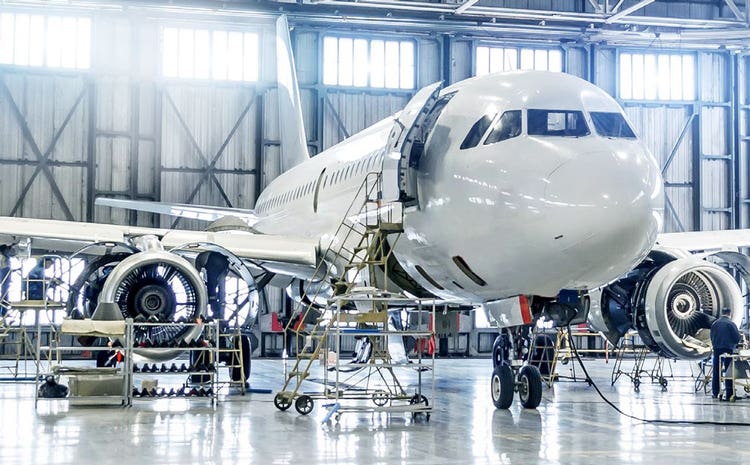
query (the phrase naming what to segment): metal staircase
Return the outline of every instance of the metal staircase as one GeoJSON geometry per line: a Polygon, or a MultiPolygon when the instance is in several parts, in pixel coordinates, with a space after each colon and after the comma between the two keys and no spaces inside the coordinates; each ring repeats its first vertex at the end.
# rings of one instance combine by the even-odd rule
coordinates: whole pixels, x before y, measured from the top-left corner
{"type": "MultiPolygon", "coordinates": [[[[341,314],[358,304],[349,298],[355,286],[364,286],[371,289],[386,289],[388,280],[386,264],[391,253],[386,241],[387,236],[396,235],[395,242],[403,231],[403,213],[399,202],[382,202],[381,173],[369,173],[365,178],[342,220],[334,236],[338,241],[333,240],[325,251],[321,262],[313,276],[314,283],[302,297],[285,329],[285,333],[292,336],[297,343],[296,360],[291,370],[287,372],[285,383],[281,391],[276,394],[274,404],[281,410],[287,410],[295,401],[295,407],[300,413],[307,414],[312,410],[312,405],[307,396],[300,396],[300,384],[309,378],[313,363],[321,358],[322,350],[326,350],[329,333],[335,322],[341,320],[341,314]],[[339,273],[329,273],[338,276],[333,283],[333,298],[327,298],[325,309],[321,310],[319,298],[330,290],[328,263],[339,273]],[[300,341],[305,341],[300,348],[300,341]]],[[[387,318],[387,304],[379,317],[384,322],[387,318]]],[[[289,338],[285,337],[285,345],[289,338]]]]}

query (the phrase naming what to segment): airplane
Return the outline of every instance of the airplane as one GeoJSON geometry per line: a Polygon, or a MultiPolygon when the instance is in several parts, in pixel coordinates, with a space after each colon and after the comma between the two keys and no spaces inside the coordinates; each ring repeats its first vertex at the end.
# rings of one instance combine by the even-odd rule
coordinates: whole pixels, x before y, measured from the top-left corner
{"type": "Polygon", "coordinates": [[[587,320],[614,342],[633,327],[655,352],[687,359],[704,358],[709,351],[707,328],[723,307],[732,307],[735,323],[741,321],[744,304],[738,283],[716,260],[750,271],[749,259],[736,250],[750,244],[750,232],[746,230],[662,234],[664,197],[661,170],[615,100],[593,84],[568,74],[537,71],[517,71],[472,78],[444,87],[438,82],[418,91],[404,109],[311,158],[308,154],[286,18],[277,20],[279,104],[283,172],[262,191],[253,210],[98,198],[96,204],[215,221],[206,232],[4,217],[0,219],[0,234],[42,241],[69,241],[123,248],[99,293],[96,311],[116,316],[143,312],[167,319],[174,315],[164,290],[177,275],[182,289],[189,289],[195,313],[206,307],[205,287],[191,263],[174,251],[192,243],[195,250],[211,250],[229,257],[233,268],[247,280],[291,286],[299,300],[312,282],[334,288],[333,284],[348,257],[330,251],[347,241],[335,233],[367,176],[375,172],[381,184],[379,200],[403,214],[403,235],[392,247],[389,288],[421,298],[436,298],[467,308],[482,308],[502,332],[493,346],[492,399],[497,409],[509,408],[517,391],[523,407],[536,408],[541,401],[542,383],[539,370],[525,362],[532,323],[542,315],[559,326],[587,320]],[[158,265],[169,270],[156,285],[142,286],[140,270],[158,265]],[[322,278],[313,271],[323,263],[327,272],[322,278]]]}

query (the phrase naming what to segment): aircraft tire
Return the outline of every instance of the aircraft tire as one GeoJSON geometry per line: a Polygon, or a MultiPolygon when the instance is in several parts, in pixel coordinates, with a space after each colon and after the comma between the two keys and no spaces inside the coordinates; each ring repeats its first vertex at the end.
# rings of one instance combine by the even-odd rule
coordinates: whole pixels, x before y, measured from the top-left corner
{"type": "Polygon", "coordinates": [[[536,409],[541,402],[542,394],[542,380],[540,372],[535,366],[527,365],[521,368],[519,378],[520,381],[518,391],[520,400],[523,407],[529,409],[536,409]]]}
{"type": "Polygon", "coordinates": [[[494,405],[498,409],[508,409],[513,402],[514,388],[514,376],[513,371],[508,365],[503,363],[494,368],[491,380],[491,394],[494,405]]]}

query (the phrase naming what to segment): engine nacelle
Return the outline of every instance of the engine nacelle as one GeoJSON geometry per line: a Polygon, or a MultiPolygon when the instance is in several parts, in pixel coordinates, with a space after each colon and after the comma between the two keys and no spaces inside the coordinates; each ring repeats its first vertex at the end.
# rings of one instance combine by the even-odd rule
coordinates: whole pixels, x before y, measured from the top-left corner
{"type": "Polygon", "coordinates": [[[732,319],[737,323],[741,321],[744,306],[741,291],[733,276],[717,265],[695,257],[683,256],[665,250],[656,250],[651,253],[648,258],[629,274],[619,280],[592,294],[592,307],[589,321],[596,330],[602,331],[611,342],[615,343],[631,328],[635,328],[644,343],[653,351],[670,358],[691,359],[703,359],[710,353],[710,327],[724,306],[733,309],[732,319]]]}
{"type": "MultiPolygon", "coordinates": [[[[131,255],[118,263],[109,273],[98,297],[99,306],[115,303],[119,309],[123,318],[132,318],[138,321],[162,323],[180,321],[192,322],[205,311],[207,300],[205,285],[200,275],[189,261],[175,254],[162,250],[151,249],[131,255]]],[[[169,326],[165,327],[143,326],[136,331],[134,344],[160,347],[175,345],[181,341],[190,341],[200,334],[202,328],[194,326],[169,326]]]]}

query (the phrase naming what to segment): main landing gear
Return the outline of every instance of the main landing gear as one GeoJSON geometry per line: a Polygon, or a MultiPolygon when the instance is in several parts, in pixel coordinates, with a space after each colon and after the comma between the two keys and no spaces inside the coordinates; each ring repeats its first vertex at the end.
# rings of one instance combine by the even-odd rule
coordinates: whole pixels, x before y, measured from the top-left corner
{"type": "MultiPolygon", "coordinates": [[[[493,345],[493,362],[494,368],[491,380],[491,392],[493,403],[497,409],[507,409],[512,405],[514,393],[517,392],[523,408],[534,409],[540,404],[542,396],[542,379],[541,374],[537,367],[530,365],[515,366],[511,362],[513,356],[522,355],[528,352],[523,349],[526,338],[522,333],[512,334],[504,329],[502,334],[496,339],[493,345]],[[519,350],[513,350],[515,346],[519,350]]],[[[520,363],[521,357],[516,358],[520,363]]]]}

